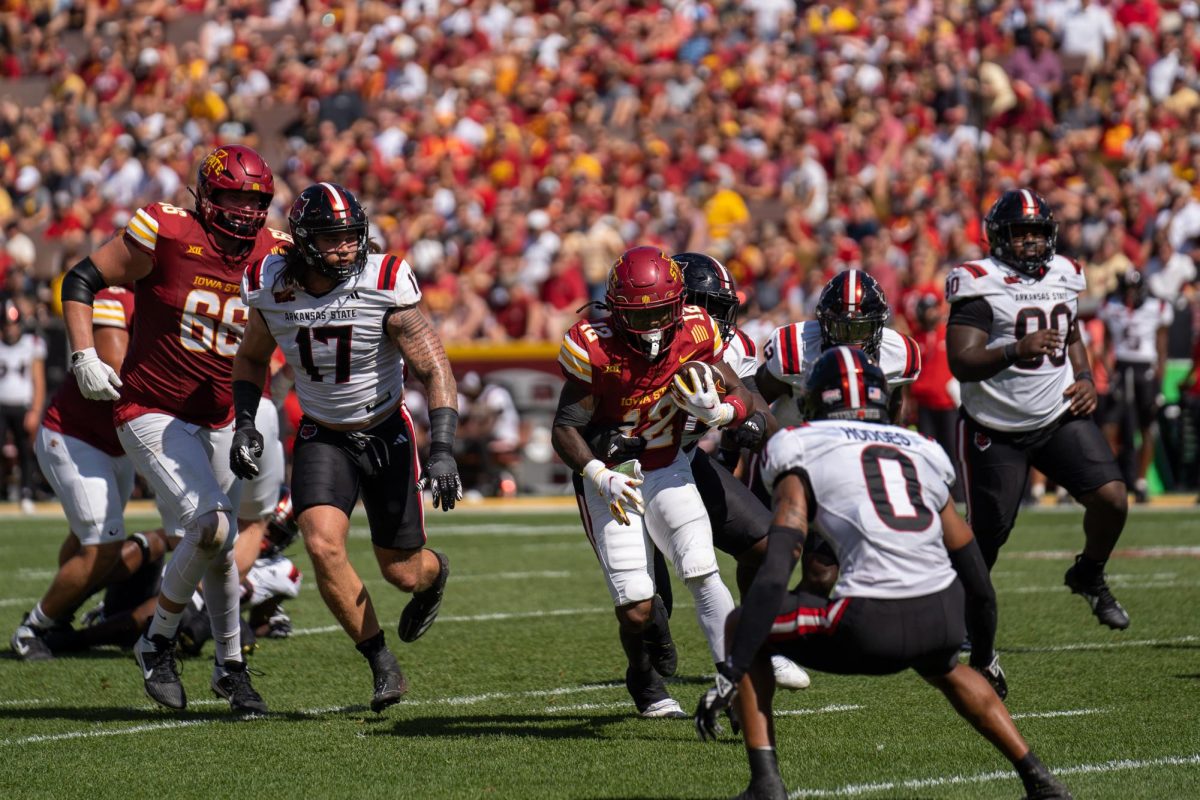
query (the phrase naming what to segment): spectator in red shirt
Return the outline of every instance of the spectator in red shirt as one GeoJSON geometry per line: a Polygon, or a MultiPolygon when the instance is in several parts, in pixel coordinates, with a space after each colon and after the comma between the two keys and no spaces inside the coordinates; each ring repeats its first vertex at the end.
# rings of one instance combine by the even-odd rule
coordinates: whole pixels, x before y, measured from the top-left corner
{"type": "MultiPolygon", "coordinates": [[[[915,305],[914,317],[916,322],[912,334],[921,355],[921,372],[909,389],[909,401],[916,406],[918,432],[937,440],[950,458],[954,460],[958,399],[958,386],[949,369],[946,346],[946,322],[945,303],[935,294],[930,292],[922,295],[915,305]]],[[[957,482],[952,491],[956,503],[962,500],[961,488],[957,482]]]]}

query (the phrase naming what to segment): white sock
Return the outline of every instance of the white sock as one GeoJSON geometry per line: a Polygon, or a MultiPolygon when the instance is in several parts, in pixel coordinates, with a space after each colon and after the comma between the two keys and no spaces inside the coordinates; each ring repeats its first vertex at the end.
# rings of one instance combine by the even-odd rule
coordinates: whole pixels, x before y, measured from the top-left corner
{"type": "Polygon", "coordinates": [[[187,604],[208,567],[213,554],[201,550],[188,534],[178,545],[172,558],[165,569],[162,581],[162,594],[173,602],[187,604]]]}
{"type": "Polygon", "coordinates": [[[148,639],[160,634],[169,640],[175,638],[183,611],[175,612],[166,611],[159,602],[156,606],[153,618],[144,637],[148,639]]]}
{"type": "Polygon", "coordinates": [[[56,621],[47,616],[42,609],[40,602],[38,602],[29,613],[27,624],[33,627],[44,631],[53,627],[56,621]]]}
{"type": "Polygon", "coordinates": [[[204,577],[203,586],[205,602],[210,618],[216,651],[216,663],[221,665],[228,661],[242,661],[239,612],[240,588],[232,548],[219,554],[209,565],[204,577]]]}
{"type": "Polygon", "coordinates": [[[705,576],[685,579],[685,583],[693,596],[700,625],[710,648],[714,664],[723,661],[725,657],[724,638],[724,631],[726,620],[735,607],[732,595],[721,579],[717,571],[705,576]]]}

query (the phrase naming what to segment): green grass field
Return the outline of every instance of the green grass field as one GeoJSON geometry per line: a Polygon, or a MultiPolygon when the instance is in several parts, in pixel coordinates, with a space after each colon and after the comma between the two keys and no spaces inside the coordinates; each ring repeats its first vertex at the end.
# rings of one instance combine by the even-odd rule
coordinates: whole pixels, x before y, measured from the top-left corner
{"type": "MultiPolygon", "coordinates": [[[[424,638],[411,646],[398,643],[393,626],[407,598],[384,585],[375,568],[362,517],[356,518],[351,554],[367,582],[412,686],[406,701],[378,716],[367,710],[371,673],[333,621],[310,581],[289,607],[298,636],[262,642],[251,663],[264,673],[255,682],[273,710],[268,720],[233,721],[208,690],[209,662],[185,661],[183,678],[192,706],[182,714],[156,708],[145,696],[130,654],[111,649],[36,665],[0,657],[0,797],[157,797],[552,798],[725,798],[743,790],[749,776],[739,740],[728,734],[716,745],[698,742],[691,721],[637,719],[623,687],[623,661],[603,580],[574,514],[489,510],[431,514],[430,543],[451,555],[453,571],[440,619],[424,638]]],[[[1120,545],[1130,553],[1110,563],[1110,584],[1133,618],[1132,628],[1119,634],[1098,626],[1082,601],[1062,587],[1062,575],[1081,540],[1079,511],[1024,513],[995,570],[1001,613],[999,645],[1010,684],[1009,706],[1031,746],[1083,798],[1200,798],[1200,517],[1191,512],[1136,512],[1120,545]]],[[[815,674],[810,689],[778,696],[780,760],[792,797],[1017,798],[1022,788],[1005,761],[959,719],[937,693],[912,674],[870,680],[815,674]]],[[[60,521],[11,518],[0,522],[0,601],[7,636],[47,583],[64,527],[60,521]]],[[[683,585],[678,585],[674,626],[682,663],[671,690],[689,711],[710,682],[711,665],[683,585]]],[[[291,555],[304,571],[308,558],[295,546],[291,555]]]]}

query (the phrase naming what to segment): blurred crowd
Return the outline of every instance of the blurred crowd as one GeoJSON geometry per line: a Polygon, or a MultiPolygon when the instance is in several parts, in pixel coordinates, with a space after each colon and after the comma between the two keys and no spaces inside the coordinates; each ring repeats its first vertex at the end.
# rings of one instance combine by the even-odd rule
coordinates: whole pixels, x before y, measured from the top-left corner
{"type": "Polygon", "coordinates": [[[600,296],[610,263],[632,243],[708,252],[725,262],[739,283],[746,332],[761,342],[777,324],[809,317],[820,288],[838,269],[859,265],[883,284],[901,329],[917,330],[920,316],[936,320],[947,268],[984,253],[982,214],[1003,189],[1029,185],[1047,197],[1060,221],[1059,248],[1085,265],[1089,287],[1084,313],[1092,313],[1130,267],[1144,272],[1151,292],[1176,306],[1171,355],[1190,358],[1196,323],[1196,262],[1200,255],[1200,9],[1196,0],[871,0],[828,4],[793,0],[412,0],[349,3],[249,0],[7,0],[0,58],[0,284],[42,320],[52,317],[55,282],[64,269],[119,228],[138,205],[164,199],[187,207],[199,157],[220,142],[240,141],[261,149],[277,173],[272,223],[279,227],[295,193],[316,179],[337,181],[357,192],[371,214],[376,239],[412,263],[444,340],[555,340],[576,318],[576,308],[600,296]]]}

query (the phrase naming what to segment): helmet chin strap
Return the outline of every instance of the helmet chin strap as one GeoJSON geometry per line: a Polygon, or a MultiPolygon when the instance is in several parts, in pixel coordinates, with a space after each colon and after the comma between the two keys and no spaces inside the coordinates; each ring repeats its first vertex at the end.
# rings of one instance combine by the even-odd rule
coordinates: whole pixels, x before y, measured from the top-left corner
{"type": "Polygon", "coordinates": [[[652,360],[656,359],[660,353],[664,337],[662,331],[654,331],[656,332],[645,334],[640,334],[642,341],[651,347],[647,355],[652,360]]]}

